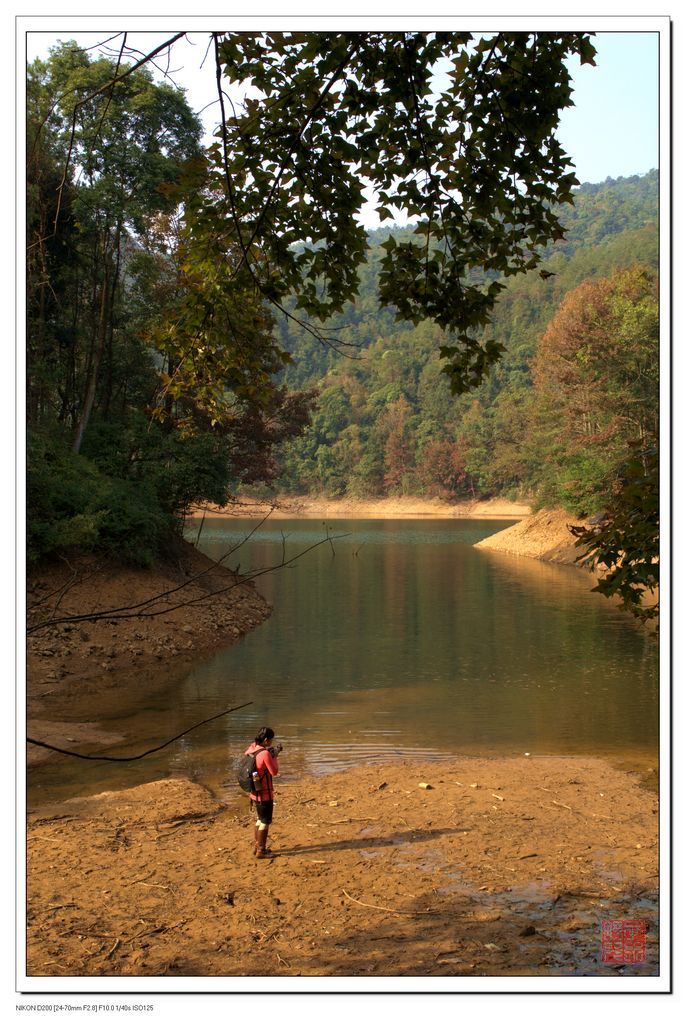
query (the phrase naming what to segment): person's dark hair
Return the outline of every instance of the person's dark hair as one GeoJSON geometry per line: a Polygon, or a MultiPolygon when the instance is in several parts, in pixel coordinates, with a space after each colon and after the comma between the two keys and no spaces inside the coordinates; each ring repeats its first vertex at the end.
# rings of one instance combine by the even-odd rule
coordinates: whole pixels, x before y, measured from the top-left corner
{"type": "Polygon", "coordinates": [[[265,726],[259,732],[255,738],[255,742],[263,746],[265,742],[269,742],[273,739],[275,734],[273,729],[269,727],[265,726]]]}

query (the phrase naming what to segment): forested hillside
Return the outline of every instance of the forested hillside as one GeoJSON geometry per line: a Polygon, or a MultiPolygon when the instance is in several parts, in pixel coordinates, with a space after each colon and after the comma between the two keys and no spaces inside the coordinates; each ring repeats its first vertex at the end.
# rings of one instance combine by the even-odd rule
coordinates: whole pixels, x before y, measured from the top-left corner
{"type": "MultiPolygon", "coordinates": [[[[359,300],[327,323],[331,341],[327,347],[290,321],[280,320],[280,345],[293,355],[283,377],[291,388],[318,388],[319,396],[311,427],[285,449],[283,473],[276,486],[288,492],[317,492],[332,496],[436,495],[444,498],[495,494],[559,503],[580,514],[596,512],[607,504],[619,471],[634,444],[656,436],[658,351],[657,344],[657,172],[643,176],[580,186],[573,207],[563,211],[566,238],[552,246],[541,270],[510,281],[497,301],[492,323],[483,335],[505,345],[505,353],[481,388],[463,395],[452,395],[439,350],[450,341],[435,324],[397,322],[392,309],[378,309],[375,281],[389,231],[382,228],[370,233],[370,255],[361,275],[359,300]]],[[[403,228],[395,236],[407,236],[413,229],[403,228]]]]}

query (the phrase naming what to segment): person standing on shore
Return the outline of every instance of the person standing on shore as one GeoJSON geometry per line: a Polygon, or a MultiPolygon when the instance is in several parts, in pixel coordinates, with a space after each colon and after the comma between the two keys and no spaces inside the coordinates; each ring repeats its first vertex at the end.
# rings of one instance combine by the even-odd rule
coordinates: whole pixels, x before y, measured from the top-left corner
{"type": "Polygon", "coordinates": [[[246,756],[255,754],[254,792],[249,793],[255,807],[257,817],[254,833],[254,853],[257,858],[261,859],[273,856],[272,850],[267,849],[268,832],[273,818],[274,793],[272,779],[279,773],[278,755],[283,748],[281,744],[275,747],[271,745],[274,738],[274,730],[265,725],[245,752],[246,756]]]}

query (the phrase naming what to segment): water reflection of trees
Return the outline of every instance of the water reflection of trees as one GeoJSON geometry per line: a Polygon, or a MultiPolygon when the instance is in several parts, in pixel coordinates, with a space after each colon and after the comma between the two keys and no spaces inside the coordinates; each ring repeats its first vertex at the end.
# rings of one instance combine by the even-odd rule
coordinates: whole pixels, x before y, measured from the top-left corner
{"type": "MultiPolygon", "coordinates": [[[[337,543],[335,558],[326,546],[312,553],[295,568],[270,579],[267,595],[276,608],[271,619],[239,645],[217,655],[208,670],[199,670],[203,688],[217,692],[230,681],[238,698],[257,691],[260,711],[277,728],[290,730],[284,764],[291,770],[304,749],[303,769],[326,769],[327,757],[339,764],[394,751],[521,750],[572,752],[651,746],[657,734],[655,648],[632,623],[600,596],[589,593],[589,578],[579,570],[475,549],[459,540],[462,524],[406,524],[389,522],[357,524],[349,541],[337,543]]],[[[313,524],[284,524],[291,545],[306,544],[313,524]]],[[[269,560],[268,543],[254,557],[269,560]]]]}

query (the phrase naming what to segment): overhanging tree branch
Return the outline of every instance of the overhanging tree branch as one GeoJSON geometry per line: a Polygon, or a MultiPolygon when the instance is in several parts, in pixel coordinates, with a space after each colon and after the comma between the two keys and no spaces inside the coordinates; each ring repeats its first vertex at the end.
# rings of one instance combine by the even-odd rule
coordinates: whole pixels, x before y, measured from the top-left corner
{"type": "MultiPolygon", "coordinates": [[[[270,566],[257,570],[248,571],[237,580],[229,585],[188,600],[152,611],[140,610],[155,604],[163,598],[184,588],[191,580],[177,587],[138,604],[97,612],[63,617],[39,623],[28,628],[27,633],[30,635],[47,628],[68,623],[104,620],[115,620],[137,618],[146,619],[168,614],[180,608],[210,601],[215,598],[269,573],[293,566],[300,558],[324,544],[331,544],[334,540],[346,538],[349,534],[330,535],[327,528],[327,536],[321,540],[310,545],[287,559],[283,551],[281,561],[270,566]]],[[[198,576],[204,575],[212,569],[207,569],[198,576]]]]}
{"type": "Polygon", "coordinates": [[[64,749],[27,736],[26,742],[33,745],[80,759],[113,762],[131,762],[143,759],[151,754],[166,748],[177,740],[205,724],[238,710],[249,706],[254,702],[250,701],[238,706],[223,711],[192,726],[161,744],[135,756],[121,757],[101,755],[87,755],[64,749]]]}
{"type": "MultiPolygon", "coordinates": [[[[218,100],[221,112],[222,161],[227,195],[241,255],[239,263],[233,270],[233,277],[237,276],[242,266],[246,268],[258,291],[288,319],[295,323],[316,339],[340,354],[344,354],[325,336],[323,330],[315,328],[312,324],[302,320],[286,308],[274,295],[269,293],[254,268],[249,249],[253,244],[276,192],[278,184],[285,169],[286,160],[282,164],[280,173],[255,225],[250,239],[246,242],[243,237],[240,216],[238,212],[231,170],[229,164],[226,124],[226,113],[219,52],[219,33],[214,33],[215,66],[218,100]]],[[[320,98],[322,102],[327,90],[334,84],[333,79],[320,98]]],[[[305,130],[305,125],[297,137],[305,130]]],[[[310,117],[315,116],[313,110],[310,117]]]]}

